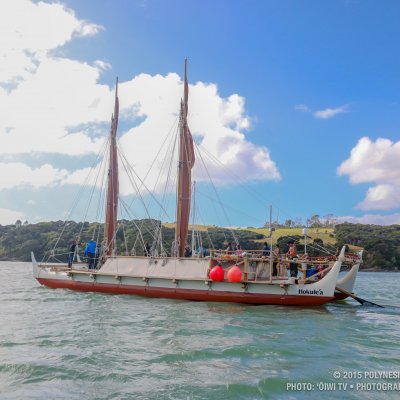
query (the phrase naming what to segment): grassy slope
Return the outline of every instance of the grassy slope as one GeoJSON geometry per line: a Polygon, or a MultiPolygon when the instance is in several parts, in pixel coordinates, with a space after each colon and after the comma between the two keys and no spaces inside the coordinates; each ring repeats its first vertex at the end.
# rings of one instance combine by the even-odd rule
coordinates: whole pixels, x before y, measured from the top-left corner
{"type": "MultiPolygon", "coordinates": [[[[322,239],[323,242],[327,244],[333,244],[336,242],[333,228],[308,228],[308,237],[312,240],[317,238],[322,239]]],[[[279,237],[286,236],[303,236],[303,228],[277,228],[273,234],[273,241],[275,244],[279,237]]],[[[254,232],[264,234],[267,238],[269,235],[269,228],[247,228],[245,229],[254,232]]]]}

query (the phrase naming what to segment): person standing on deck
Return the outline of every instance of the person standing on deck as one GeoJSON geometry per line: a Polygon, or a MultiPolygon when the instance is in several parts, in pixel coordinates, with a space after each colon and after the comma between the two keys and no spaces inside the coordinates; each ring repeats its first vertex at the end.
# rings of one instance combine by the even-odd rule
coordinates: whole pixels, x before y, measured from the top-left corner
{"type": "MultiPolygon", "coordinates": [[[[288,249],[287,255],[290,260],[293,260],[297,255],[296,246],[295,248],[294,242],[288,242],[289,246],[289,251],[288,249]]],[[[290,276],[292,277],[296,277],[297,275],[297,263],[293,262],[290,262],[290,276]]]]}
{"type": "Polygon", "coordinates": [[[72,265],[75,257],[77,242],[74,240],[72,240],[71,243],[69,250],[68,259],[68,268],[72,268],[72,265]]]}
{"type": "Polygon", "coordinates": [[[266,257],[270,255],[270,248],[267,242],[264,242],[264,243],[261,255],[263,256],[261,257],[266,257]]]}
{"type": "Polygon", "coordinates": [[[277,243],[273,251],[273,267],[272,276],[278,276],[278,271],[277,266],[280,259],[280,247],[277,243]]]}
{"type": "Polygon", "coordinates": [[[191,248],[188,244],[185,246],[184,257],[187,257],[188,258],[192,256],[192,252],[191,248]]]}
{"type": "Polygon", "coordinates": [[[88,268],[90,269],[94,269],[95,267],[95,265],[96,251],[97,247],[96,243],[93,239],[89,241],[86,247],[84,252],[84,256],[88,258],[88,268]]]}
{"type": "Polygon", "coordinates": [[[146,257],[150,257],[150,253],[151,249],[149,244],[150,243],[146,242],[144,248],[144,254],[146,257]]]}

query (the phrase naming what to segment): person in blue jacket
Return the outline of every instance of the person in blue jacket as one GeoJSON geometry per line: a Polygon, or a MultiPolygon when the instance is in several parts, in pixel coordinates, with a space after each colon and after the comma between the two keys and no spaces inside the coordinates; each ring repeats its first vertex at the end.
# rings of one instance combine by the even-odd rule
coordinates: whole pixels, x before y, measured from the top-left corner
{"type": "Polygon", "coordinates": [[[90,269],[94,269],[95,267],[95,262],[97,246],[95,241],[93,239],[89,241],[86,247],[84,252],[84,256],[88,258],[88,268],[90,269]]]}

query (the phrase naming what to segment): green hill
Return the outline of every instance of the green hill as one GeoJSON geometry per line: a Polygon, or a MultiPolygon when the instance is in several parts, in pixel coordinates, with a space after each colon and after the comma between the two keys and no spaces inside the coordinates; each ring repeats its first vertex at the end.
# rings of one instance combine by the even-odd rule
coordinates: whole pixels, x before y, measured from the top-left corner
{"type": "MultiPolygon", "coordinates": [[[[364,262],[362,269],[400,271],[400,225],[383,226],[354,224],[343,223],[338,225],[334,228],[309,228],[307,239],[307,252],[312,253],[316,251],[312,244],[322,245],[330,248],[331,252],[345,244],[353,251],[364,248],[364,262]]],[[[103,225],[99,223],[82,223],[57,221],[18,226],[12,225],[0,226],[0,260],[30,261],[30,252],[34,251],[36,258],[40,260],[56,247],[59,260],[65,260],[71,239],[79,237],[83,244],[92,238],[102,234],[103,225]]],[[[163,224],[159,221],[146,219],[147,220],[123,221],[123,229],[119,229],[117,236],[118,254],[143,254],[143,242],[153,243],[154,227],[161,227],[161,234],[164,250],[169,254],[174,236],[173,224],[163,224]],[[138,236],[138,227],[141,227],[142,237],[138,236]]],[[[243,249],[261,249],[264,242],[268,240],[269,232],[267,228],[250,228],[230,229],[211,226],[195,226],[200,233],[204,247],[223,249],[229,241],[233,242],[238,241],[243,249]]],[[[301,228],[278,228],[273,233],[273,243],[279,242],[285,244],[290,238],[295,238],[299,251],[304,250],[304,239],[301,228]]],[[[188,236],[190,242],[191,231],[188,236]]]]}

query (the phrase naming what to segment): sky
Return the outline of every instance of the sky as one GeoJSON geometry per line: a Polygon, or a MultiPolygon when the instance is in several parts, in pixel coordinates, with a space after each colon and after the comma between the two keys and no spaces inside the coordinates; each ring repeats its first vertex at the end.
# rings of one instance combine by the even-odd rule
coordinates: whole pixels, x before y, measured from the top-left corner
{"type": "MultiPolygon", "coordinates": [[[[198,222],[228,226],[262,226],[268,219],[271,204],[274,219],[305,221],[313,215],[333,215],[341,221],[397,225],[400,221],[400,27],[398,23],[399,1],[315,0],[115,0],[79,0],[51,1],[1,0],[0,10],[0,225],[14,224],[17,219],[31,223],[64,219],[91,166],[96,165],[97,155],[108,135],[113,104],[116,76],[119,80],[120,122],[118,134],[120,146],[139,177],[148,179],[148,186],[160,193],[167,174],[165,165],[156,162],[148,175],[155,154],[176,122],[183,90],[183,63],[188,58],[189,104],[188,122],[197,147],[219,162],[221,169],[211,166],[206,171],[198,155],[193,173],[198,186],[196,201],[205,205],[198,222]],[[214,210],[208,200],[205,180],[212,177],[225,211],[214,210]]],[[[135,197],[122,178],[121,195],[130,200],[135,197]]],[[[167,221],[174,221],[174,208],[170,205],[167,213],[155,216],[167,221]]]]}

